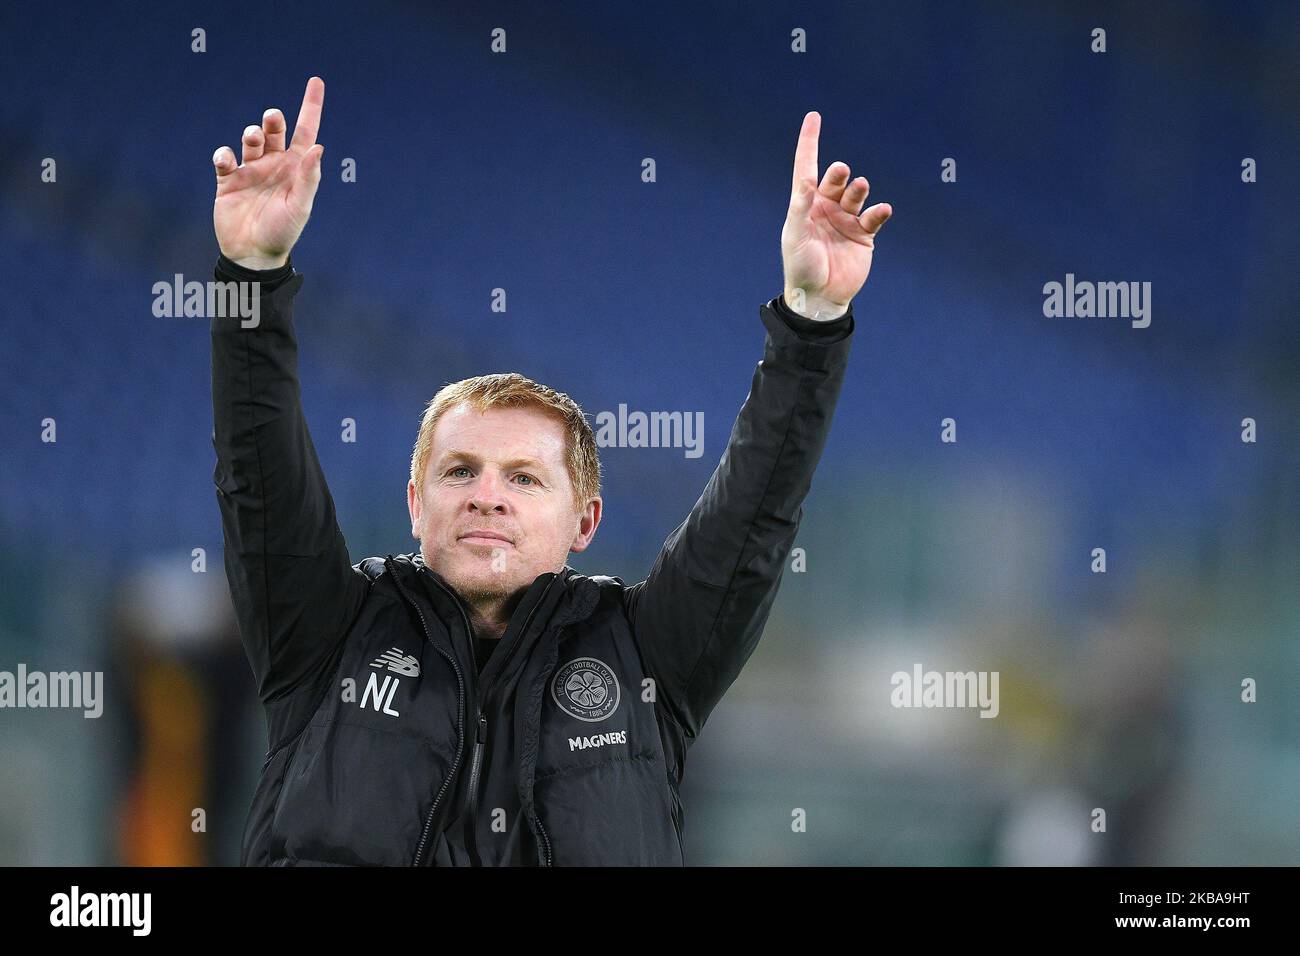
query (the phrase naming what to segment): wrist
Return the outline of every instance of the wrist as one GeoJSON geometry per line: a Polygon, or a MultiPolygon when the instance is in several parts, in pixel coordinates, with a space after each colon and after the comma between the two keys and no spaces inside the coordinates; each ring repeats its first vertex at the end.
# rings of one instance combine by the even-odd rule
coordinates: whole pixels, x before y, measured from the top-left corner
{"type": "Polygon", "coordinates": [[[278,256],[253,255],[237,257],[226,256],[230,261],[246,269],[254,271],[266,271],[283,268],[287,263],[289,258],[288,253],[278,256]]]}
{"type": "Polygon", "coordinates": [[[215,268],[215,278],[219,281],[229,281],[257,283],[262,292],[270,292],[286,282],[296,274],[290,257],[282,267],[258,270],[249,268],[229,258],[223,252],[218,258],[215,268]]]}
{"type": "Polygon", "coordinates": [[[797,315],[815,321],[831,321],[845,315],[848,310],[848,304],[835,303],[817,296],[808,294],[803,289],[796,287],[786,287],[782,295],[786,306],[797,315]]]}

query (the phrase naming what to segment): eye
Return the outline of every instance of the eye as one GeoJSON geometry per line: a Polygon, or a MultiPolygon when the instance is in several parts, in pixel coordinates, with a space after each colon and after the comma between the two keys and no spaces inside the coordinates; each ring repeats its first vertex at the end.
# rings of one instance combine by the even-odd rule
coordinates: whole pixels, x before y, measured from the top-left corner
{"type": "Polygon", "coordinates": [[[469,469],[464,466],[456,466],[447,472],[448,475],[453,475],[457,472],[463,471],[468,473],[469,469]]]}
{"type": "Polygon", "coordinates": [[[527,479],[527,484],[531,485],[536,483],[535,479],[534,479],[529,475],[520,473],[517,477],[521,479],[527,479]]]}

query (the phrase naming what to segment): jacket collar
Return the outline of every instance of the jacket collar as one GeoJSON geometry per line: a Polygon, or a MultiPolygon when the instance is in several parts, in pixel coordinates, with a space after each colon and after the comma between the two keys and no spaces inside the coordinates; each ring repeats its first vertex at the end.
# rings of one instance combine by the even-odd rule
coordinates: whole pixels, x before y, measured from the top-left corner
{"type": "MultiPolygon", "coordinates": [[[[553,588],[548,586],[553,582],[560,590],[549,622],[550,626],[561,626],[584,620],[591,615],[600,599],[600,587],[588,576],[581,574],[567,564],[558,572],[545,572],[534,579],[515,613],[527,614],[531,607],[553,588]]],[[[442,576],[427,566],[419,550],[407,554],[389,555],[391,565],[411,593],[424,595],[425,590],[418,585],[420,575],[427,575],[444,587],[448,593],[455,594],[454,590],[442,576]]],[[[454,600],[464,608],[463,602],[457,594],[454,600]]]]}

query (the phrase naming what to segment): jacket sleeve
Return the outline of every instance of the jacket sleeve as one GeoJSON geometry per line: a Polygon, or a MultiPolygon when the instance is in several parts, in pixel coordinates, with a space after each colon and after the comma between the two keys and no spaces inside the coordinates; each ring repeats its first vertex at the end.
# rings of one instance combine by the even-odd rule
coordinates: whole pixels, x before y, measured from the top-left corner
{"type": "Polygon", "coordinates": [[[759,309],[767,333],[764,351],[720,462],[686,520],[668,536],[647,579],[625,590],[625,607],[647,670],[656,683],[657,700],[670,714],[690,744],[754,650],[765,626],[802,514],[802,505],[825,443],[846,368],[853,328],[852,310],[834,321],[817,323],[791,312],[779,296],[759,309]]]}
{"type": "Polygon", "coordinates": [[[213,274],[219,282],[259,281],[260,295],[256,323],[236,316],[211,318],[213,441],[217,459],[214,477],[224,530],[226,572],[240,632],[262,702],[269,705],[300,686],[329,657],[356,616],[368,588],[366,576],[351,567],[346,544],[336,521],[334,506],[303,416],[297,372],[297,347],[292,318],[293,298],[304,280],[288,264],[280,270],[247,270],[221,255],[213,274]]]}

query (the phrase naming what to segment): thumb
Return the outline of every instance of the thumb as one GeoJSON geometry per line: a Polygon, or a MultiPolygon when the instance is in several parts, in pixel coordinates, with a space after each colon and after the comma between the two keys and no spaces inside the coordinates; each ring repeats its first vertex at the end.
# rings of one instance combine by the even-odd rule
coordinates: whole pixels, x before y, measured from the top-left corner
{"type": "Polygon", "coordinates": [[[807,216],[812,207],[817,191],[817,184],[815,180],[811,181],[800,181],[794,188],[788,210],[788,218],[801,218],[807,216]]]}
{"type": "Polygon", "coordinates": [[[300,162],[299,173],[309,186],[314,187],[318,185],[321,178],[321,165],[324,148],[323,144],[315,144],[309,149],[300,162]]]}

